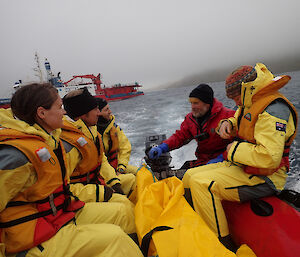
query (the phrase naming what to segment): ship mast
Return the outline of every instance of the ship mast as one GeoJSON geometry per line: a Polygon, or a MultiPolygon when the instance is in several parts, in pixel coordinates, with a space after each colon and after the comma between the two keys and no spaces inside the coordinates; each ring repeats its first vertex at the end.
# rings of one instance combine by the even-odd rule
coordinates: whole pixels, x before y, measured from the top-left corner
{"type": "Polygon", "coordinates": [[[39,80],[41,83],[44,82],[43,75],[40,65],[39,57],[37,53],[38,52],[35,52],[35,56],[34,60],[35,58],[36,67],[32,69],[36,72],[35,73],[34,75],[39,78],[39,80]]]}
{"type": "Polygon", "coordinates": [[[45,62],[44,63],[47,75],[47,81],[48,81],[50,82],[54,77],[53,73],[52,73],[49,61],[48,62],[47,58],[45,58],[45,62]]]}

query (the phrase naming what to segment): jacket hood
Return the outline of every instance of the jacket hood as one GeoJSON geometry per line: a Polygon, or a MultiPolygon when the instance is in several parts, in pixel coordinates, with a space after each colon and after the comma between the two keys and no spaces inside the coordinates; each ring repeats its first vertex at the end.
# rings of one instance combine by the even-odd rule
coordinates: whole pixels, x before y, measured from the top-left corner
{"type": "Polygon", "coordinates": [[[58,145],[57,143],[59,139],[61,133],[61,129],[57,129],[53,131],[49,134],[41,127],[36,123],[32,126],[25,122],[16,118],[13,114],[10,108],[8,109],[0,109],[0,126],[7,128],[13,129],[30,135],[35,135],[40,137],[44,139],[48,145],[54,149],[56,149],[58,145]]]}
{"type": "Polygon", "coordinates": [[[263,95],[263,93],[269,93],[273,91],[276,91],[282,87],[287,83],[290,78],[289,76],[279,76],[275,78],[273,74],[269,71],[265,65],[261,63],[257,63],[255,67],[255,69],[257,73],[257,78],[253,81],[245,83],[242,83],[241,94],[241,99],[242,105],[248,108],[253,104],[251,103],[255,100],[255,96],[259,95],[263,95]],[[275,83],[280,80],[281,80],[281,81],[280,83],[275,83]],[[285,79],[283,83],[281,79],[285,79]]]}

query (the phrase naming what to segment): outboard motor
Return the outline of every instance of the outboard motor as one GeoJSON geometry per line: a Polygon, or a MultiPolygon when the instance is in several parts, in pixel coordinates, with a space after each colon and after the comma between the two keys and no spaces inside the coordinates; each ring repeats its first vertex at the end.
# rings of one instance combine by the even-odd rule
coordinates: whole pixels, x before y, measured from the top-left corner
{"type": "Polygon", "coordinates": [[[187,169],[181,169],[175,170],[171,168],[175,168],[174,167],[170,165],[172,158],[169,152],[164,153],[157,159],[150,159],[148,155],[148,153],[152,147],[156,146],[160,144],[166,139],[166,135],[164,134],[160,134],[162,135],[154,135],[148,136],[146,137],[145,148],[145,154],[146,154],[144,158],[147,164],[151,169],[157,179],[160,180],[168,177],[175,176],[179,178],[181,180],[183,176],[186,170],[187,169]]]}
{"type": "Polygon", "coordinates": [[[170,165],[172,158],[169,152],[164,153],[157,159],[150,159],[148,155],[148,153],[152,147],[154,147],[160,144],[166,139],[166,135],[164,134],[160,134],[162,135],[154,135],[148,136],[146,137],[145,148],[145,158],[144,158],[147,164],[151,169],[158,180],[173,176],[171,170],[172,172],[170,165]]]}

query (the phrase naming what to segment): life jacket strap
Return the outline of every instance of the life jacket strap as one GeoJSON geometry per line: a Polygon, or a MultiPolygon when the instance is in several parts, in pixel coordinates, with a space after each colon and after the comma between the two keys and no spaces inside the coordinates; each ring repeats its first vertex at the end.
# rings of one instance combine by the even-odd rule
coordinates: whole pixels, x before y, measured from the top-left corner
{"type": "MultiPolygon", "coordinates": [[[[0,222],[0,228],[6,228],[10,227],[36,219],[46,216],[50,215],[54,212],[52,211],[54,210],[50,209],[45,211],[35,213],[35,214],[28,215],[17,219],[6,222],[0,222]]],[[[65,203],[56,206],[56,211],[60,210],[64,208],[65,203]]]]}
{"type": "MultiPolygon", "coordinates": [[[[44,203],[49,202],[49,197],[48,197],[44,198],[44,199],[32,202],[18,201],[12,201],[8,203],[7,202],[6,208],[10,207],[21,206],[29,204],[34,204],[32,203],[40,204],[44,203]]],[[[60,191],[52,194],[54,198],[55,198],[65,193],[63,192],[65,191],[60,191]]]]}

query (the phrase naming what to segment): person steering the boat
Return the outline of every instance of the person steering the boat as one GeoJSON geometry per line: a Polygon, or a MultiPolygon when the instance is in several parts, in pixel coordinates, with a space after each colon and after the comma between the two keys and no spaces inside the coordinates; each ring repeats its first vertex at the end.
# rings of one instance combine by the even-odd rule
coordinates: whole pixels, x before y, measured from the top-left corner
{"type": "Polygon", "coordinates": [[[181,125],[180,129],[175,132],[172,136],[165,140],[159,145],[152,148],[148,154],[150,159],[157,159],[163,153],[179,148],[194,139],[197,141],[197,148],[195,153],[197,160],[187,162],[180,168],[190,168],[206,164],[212,159],[214,159],[225,151],[227,146],[232,140],[229,138],[223,139],[217,134],[215,130],[220,120],[234,116],[235,111],[224,107],[222,103],[215,98],[213,90],[208,84],[201,84],[194,89],[193,89],[189,95],[189,100],[191,104],[191,112],[185,116],[185,118],[181,125]]]}
{"type": "Polygon", "coordinates": [[[142,256],[140,250],[130,237],[119,226],[112,224],[111,219],[105,212],[107,206],[96,203],[84,203],[77,198],[69,191],[66,151],[60,139],[61,128],[63,124],[62,118],[65,112],[62,108],[62,101],[58,94],[57,89],[48,83],[42,84],[31,84],[24,86],[16,91],[11,100],[11,109],[0,109],[0,236],[0,248],[2,256],[4,246],[7,256],[54,256],[58,257],[69,256],[121,256],[142,256]]]}
{"type": "Polygon", "coordinates": [[[287,98],[277,91],[287,84],[290,79],[289,75],[274,77],[264,64],[258,63],[254,66],[241,66],[228,75],[226,79],[226,90],[227,96],[235,101],[239,106],[234,117],[220,121],[217,131],[223,139],[227,139],[231,137],[235,137],[234,141],[228,145],[224,156],[225,160],[222,162],[194,168],[187,170],[183,178],[184,188],[190,188],[195,211],[198,212],[228,249],[235,251],[236,247],[230,235],[226,218],[221,202],[223,200],[242,202],[252,199],[273,195],[279,192],[284,188],[289,168],[289,150],[297,131],[297,111],[287,98]]]}
{"type": "Polygon", "coordinates": [[[118,178],[120,179],[124,193],[129,196],[136,186],[135,177],[138,167],[128,164],[130,158],[131,150],[131,144],[124,132],[115,122],[115,117],[112,113],[109,105],[106,100],[101,98],[97,98],[98,106],[100,113],[97,124],[97,130],[102,136],[105,154],[107,157],[110,164],[115,170],[118,178]]]}

